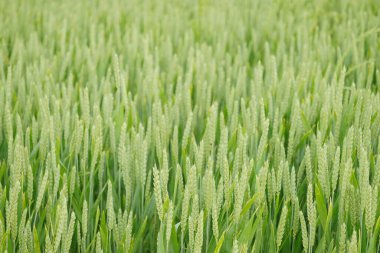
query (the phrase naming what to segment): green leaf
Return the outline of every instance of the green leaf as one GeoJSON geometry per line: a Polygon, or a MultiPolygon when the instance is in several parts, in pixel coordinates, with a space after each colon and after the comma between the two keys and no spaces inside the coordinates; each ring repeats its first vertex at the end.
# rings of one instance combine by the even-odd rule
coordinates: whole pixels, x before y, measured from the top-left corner
{"type": "Polygon", "coordinates": [[[316,203],[319,218],[323,227],[323,230],[326,231],[327,212],[327,211],[323,194],[320,189],[319,183],[317,183],[315,187],[316,203]]]}
{"type": "Polygon", "coordinates": [[[332,218],[333,210],[333,206],[331,201],[330,200],[329,205],[326,221],[325,226],[326,229],[324,230],[326,234],[327,238],[327,240],[330,239],[330,223],[332,218]]]}
{"type": "Polygon", "coordinates": [[[35,227],[33,230],[33,240],[34,238],[33,245],[34,249],[33,250],[34,253],[40,253],[40,245],[38,233],[35,227]]]}
{"type": "Polygon", "coordinates": [[[375,252],[377,249],[376,250],[377,245],[378,237],[379,239],[380,222],[380,217],[378,217],[375,227],[373,235],[370,240],[370,245],[368,250],[371,252],[375,252]]]}
{"type": "Polygon", "coordinates": [[[163,234],[164,234],[163,226],[160,226],[160,229],[158,233],[157,240],[157,251],[158,253],[162,253],[166,252],[165,247],[164,238],[163,234]]]}
{"type": "Polygon", "coordinates": [[[174,226],[176,225],[172,226],[171,237],[169,247],[172,247],[174,252],[178,252],[180,251],[179,242],[178,244],[178,239],[177,235],[176,226],[174,226]]]}
{"type": "Polygon", "coordinates": [[[225,235],[225,231],[224,231],[218,241],[215,248],[214,253],[219,253],[220,250],[223,244],[225,235]]]}
{"type": "Polygon", "coordinates": [[[141,245],[143,238],[143,237],[147,223],[147,218],[146,216],[138,231],[133,244],[132,246],[133,252],[136,252],[138,248],[139,245],[141,245]],[[136,244],[136,248],[135,246],[136,244]]]}
{"type": "Polygon", "coordinates": [[[255,201],[258,195],[257,192],[256,195],[255,193],[251,199],[247,201],[246,206],[245,204],[241,212],[240,216],[243,216],[250,208],[255,201]]]}

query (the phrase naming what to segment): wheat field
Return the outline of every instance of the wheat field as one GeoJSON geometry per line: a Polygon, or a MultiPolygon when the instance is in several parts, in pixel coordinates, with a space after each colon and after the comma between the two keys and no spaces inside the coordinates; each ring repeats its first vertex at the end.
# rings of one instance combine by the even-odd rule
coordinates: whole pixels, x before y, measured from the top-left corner
{"type": "Polygon", "coordinates": [[[380,207],[380,0],[297,0],[293,1],[225,0],[0,0],[0,252],[178,252],[182,253],[215,252],[379,252],[380,207]]]}

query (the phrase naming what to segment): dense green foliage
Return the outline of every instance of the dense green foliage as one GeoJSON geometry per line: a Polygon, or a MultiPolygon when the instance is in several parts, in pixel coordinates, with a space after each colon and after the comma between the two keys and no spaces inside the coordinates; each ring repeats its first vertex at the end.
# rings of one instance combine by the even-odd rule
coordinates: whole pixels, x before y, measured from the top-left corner
{"type": "Polygon", "coordinates": [[[282,1],[218,0],[129,0],[90,1],[84,0],[47,1],[1,0],[0,9],[0,252],[19,252],[323,252],[375,252],[379,250],[380,210],[379,205],[380,161],[380,1],[312,0],[282,1]]]}

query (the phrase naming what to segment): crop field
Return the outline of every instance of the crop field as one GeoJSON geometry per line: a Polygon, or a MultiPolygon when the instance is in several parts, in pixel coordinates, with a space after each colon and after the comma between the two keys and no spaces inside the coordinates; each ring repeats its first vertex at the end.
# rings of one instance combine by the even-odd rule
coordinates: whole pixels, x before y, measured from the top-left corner
{"type": "Polygon", "coordinates": [[[380,0],[267,0],[25,0],[0,0],[0,252],[94,252],[225,253],[266,252],[380,252],[380,0]]]}

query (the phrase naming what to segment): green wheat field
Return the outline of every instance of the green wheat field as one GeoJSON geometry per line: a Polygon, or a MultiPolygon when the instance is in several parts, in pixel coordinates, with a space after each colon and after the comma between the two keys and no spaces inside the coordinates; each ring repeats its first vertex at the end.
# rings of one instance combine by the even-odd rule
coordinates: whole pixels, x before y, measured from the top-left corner
{"type": "Polygon", "coordinates": [[[267,0],[5,0],[0,0],[0,252],[117,252],[241,253],[250,252],[380,252],[380,0],[267,0]]]}

